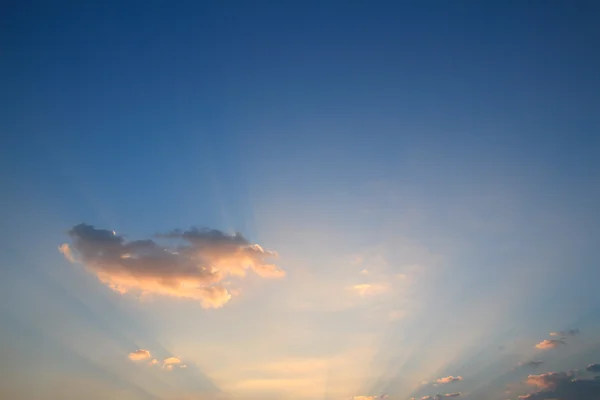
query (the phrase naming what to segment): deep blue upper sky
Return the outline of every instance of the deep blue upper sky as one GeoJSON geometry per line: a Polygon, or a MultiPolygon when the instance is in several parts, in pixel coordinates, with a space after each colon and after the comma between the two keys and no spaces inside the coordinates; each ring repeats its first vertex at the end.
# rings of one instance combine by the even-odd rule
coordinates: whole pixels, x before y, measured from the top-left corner
{"type": "Polygon", "coordinates": [[[24,186],[21,195],[57,192],[55,202],[75,195],[68,191],[80,185],[92,187],[98,202],[131,206],[167,208],[177,202],[207,202],[205,189],[212,178],[226,202],[238,196],[243,183],[259,189],[295,180],[300,185],[323,181],[344,185],[359,179],[405,176],[416,181],[433,177],[441,165],[451,181],[455,175],[519,170],[563,184],[588,178],[596,166],[600,56],[596,49],[599,37],[596,2],[440,2],[284,2],[133,2],[11,2],[3,14],[2,78],[3,172],[8,180],[24,186]],[[412,158],[428,157],[419,161],[427,171],[410,171],[412,158]],[[182,191],[176,200],[163,195],[174,189],[182,191]]]}

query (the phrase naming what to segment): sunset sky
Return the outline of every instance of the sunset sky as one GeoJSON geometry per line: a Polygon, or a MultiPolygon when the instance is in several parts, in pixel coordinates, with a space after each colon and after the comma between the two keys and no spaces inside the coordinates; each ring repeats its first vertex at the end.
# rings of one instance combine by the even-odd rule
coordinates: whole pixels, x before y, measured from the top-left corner
{"type": "Polygon", "coordinates": [[[8,1],[0,12],[0,314],[0,398],[35,400],[442,400],[600,400],[600,132],[600,3],[592,1],[130,1],[8,1]]]}

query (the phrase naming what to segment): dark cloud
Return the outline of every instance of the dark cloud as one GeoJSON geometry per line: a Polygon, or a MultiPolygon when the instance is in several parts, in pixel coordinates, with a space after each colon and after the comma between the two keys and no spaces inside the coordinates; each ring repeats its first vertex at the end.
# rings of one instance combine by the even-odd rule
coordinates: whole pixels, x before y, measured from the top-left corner
{"type": "Polygon", "coordinates": [[[524,367],[537,367],[543,364],[545,362],[538,360],[533,360],[531,361],[518,363],[520,364],[517,366],[524,367]]]}
{"type": "Polygon", "coordinates": [[[187,231],[173,231],[156,237],[176,239],[181,243],[174,247],[167,247],[151,239],[130,241],[110,230],[98,229],[88,224],[79,224],[68,231],[73,243],[59,246],[59,250],[68,260],[81,262],[104,283],[113,289],[123,293],[133,291],[144,293],[165,295],[199,300],[204,308],[218,308],[230,300],[231,294],[220,282],[228,275],[244,277],[247,270],[252,269],[258,276],[277,278],[285,274],[281,269],[266,260],[277,256],[276,252],[266,251],[258,244],[251,244],[240,234],[228,235],[216,230],[201,230],[194,228],[187,231]]]}
{"type": "Polygon", "coordinates": [[[591,364],[586,367],[586,369],[587,371],[597,373],[595,372],[600,372],[600,364],[591,364]]]}
{"type": "Polygon", "coordinates": [[[440,400],[444,398],[453,398],[460,397],[461,395],[460,391],[455,393],[443,394],[439,394],[432,396],[425,396],[421,397],[421,400],[440,400]]]}

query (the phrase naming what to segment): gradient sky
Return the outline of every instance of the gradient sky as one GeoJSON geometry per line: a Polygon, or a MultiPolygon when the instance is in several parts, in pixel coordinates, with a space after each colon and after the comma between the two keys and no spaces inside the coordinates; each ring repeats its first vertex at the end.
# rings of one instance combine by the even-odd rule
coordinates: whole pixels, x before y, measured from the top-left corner
{"type": "Polygon", "coordinates": [[[600,6],[594,1],[464,1],[236,1],[10,1],[2,6],[0,29],[0,272],[0,397],[8,399],[315,400],[392,400],[456,398],[474,400],[600,399],[600,314],[600,73],[600,6]]]}

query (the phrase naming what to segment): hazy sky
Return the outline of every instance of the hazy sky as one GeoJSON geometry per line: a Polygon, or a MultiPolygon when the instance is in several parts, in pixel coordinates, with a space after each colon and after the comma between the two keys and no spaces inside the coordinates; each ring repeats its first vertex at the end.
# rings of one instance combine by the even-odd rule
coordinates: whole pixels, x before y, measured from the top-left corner
{"type": "Polygon", "coordinates": [[[205,1],[10,1],[0,11],[0,297],[0,397],[8,399],[223,400],[392,400],[458,398],[468,400],[600,400],[600,82],[600,8],[595,1],[205,1]]]}

